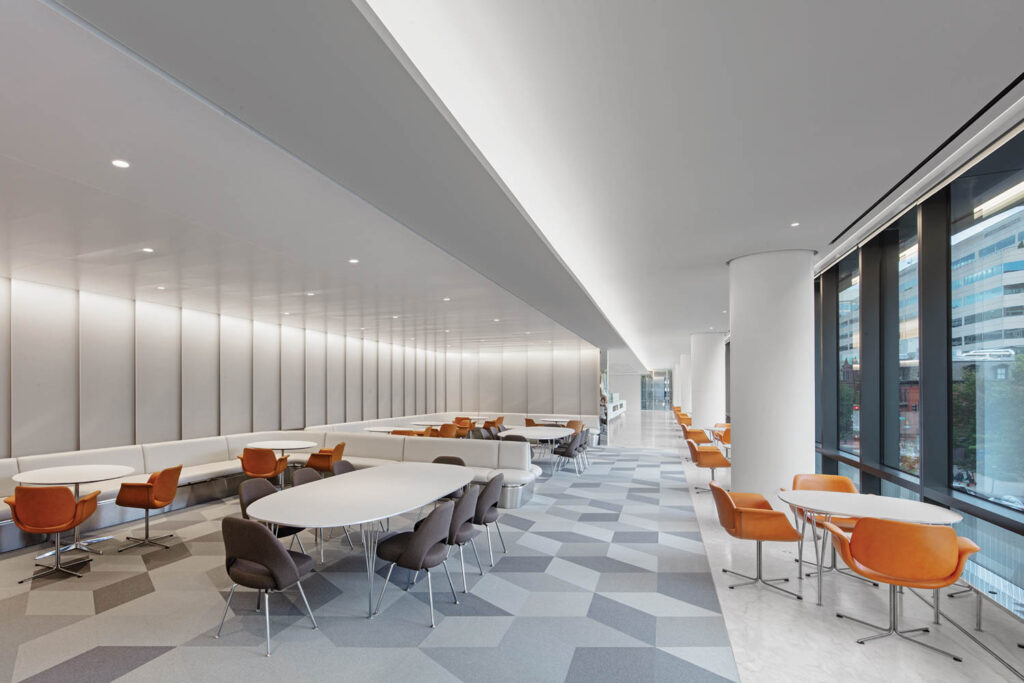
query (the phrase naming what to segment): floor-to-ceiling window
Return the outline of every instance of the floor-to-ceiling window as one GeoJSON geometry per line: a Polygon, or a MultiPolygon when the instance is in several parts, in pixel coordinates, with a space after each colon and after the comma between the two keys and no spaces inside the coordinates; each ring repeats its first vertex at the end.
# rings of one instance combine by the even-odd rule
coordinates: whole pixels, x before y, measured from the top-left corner
{"type": "Polygon", "coordinates": [[[882,293],[894,297],[896,302],[896,358],[888,358],[884,361],[893,364],[895,371],[886,377],[895,384],[894,428],[897,433],[895,453],[888,450],[883,454],[883,461],[905,473],[918,475],[920,467],[920,372],[918,314],[918,243],[916,213],[912,211],[901,218],[891,228],[896,248],[896,291],[882,293]]]}
{"type": "Polygon", "coordinates": [[[1018,136],[952,182],[950,190],[951,218],[950,243],[951,255],[952,447],[953,487],[1008,507],[1024,511],[1024,137],[1018,136]]]}
{"type": "Polygon", "coordinates": [[[649,374],[641,375],[641,410],[669,410],[672,404],[672,374],[670,370],[655,370],[649,374]]]}
{"type": "Polygon", "coordinates": [[[839,265],[838,310],[839,412],[839,448],[855,455],[860,453],[860,395],[861,391],[860,372],[860,280],[858,254],[855,252],[843,260],[839,265]]]}

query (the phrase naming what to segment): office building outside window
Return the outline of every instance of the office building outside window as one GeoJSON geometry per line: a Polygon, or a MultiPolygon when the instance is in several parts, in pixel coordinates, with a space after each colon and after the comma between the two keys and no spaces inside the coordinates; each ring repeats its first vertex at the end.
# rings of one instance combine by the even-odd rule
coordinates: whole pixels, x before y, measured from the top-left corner
{"type": "Polygon", "coordinates": [[[855,252],[839,263],[838,310],[838,350],[839,380],[838,421],[840,450],[856,455],[860,454],[860,331],[859,308],[860,294],[859,255],[855,252]]]}
{"type": "Polygon", "coordinates": [[[896,428],[898,432],[898,460],[894,464],[903,472],[918,476],[920,469],[920,426],[919,421],[920,389],[919,339],[918,334],[918,245],[916,213],[911,211],[892,226],[898,237],[897,283],[898,337],[898,371],[897,375],[898,415],[896,428]]]}

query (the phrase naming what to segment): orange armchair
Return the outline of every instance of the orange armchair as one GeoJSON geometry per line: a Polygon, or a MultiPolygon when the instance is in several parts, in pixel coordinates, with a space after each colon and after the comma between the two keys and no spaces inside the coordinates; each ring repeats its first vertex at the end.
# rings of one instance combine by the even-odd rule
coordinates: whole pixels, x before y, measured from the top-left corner
{"type": "Polygon", "coordinates": [[[572,429],[575,435],[580,433],[584,427],[583,422],[578,420],[571,420],[566,422],[565,428],[572,429]]]}
{"type": "MultiPolygon", "coordinates": [[[[715,481],[715,471],[719,468],[731,468],[731,463],[721,452],[718,448],[712,445],[699,445],[691,439],[687,439],[687,445],[690,453],[691,459],[698,468],[705,468],[711,470],[711,481],[715,481]]],[[[708,487],[695,486],[694,491],[699,493],[711,491],[708,487]]]]}
{"type": "Polygon", "coordinates": [[[870,518],[862,518],[855,524],[852,539],[838,526],[829,522],[822,525],[832,534],[833,544],[846,564],[856,573],[871,581],[889,584],[889,626],[879,626],[839,613],[836,617],[849,619],[877,630],[882,633],[858,639],[857,644],[894,635],[960,662],[960,657],[912,638],[907,634],[930,631],[927,627],[900,631],[900,611],[897,606],[897,586],[938,591],[955,583],[960,577],[970,556],[981,549],[969,539],[958,536],[951,527],[908,523],[870,518]]]}
{"type": "Polygon", "coordinates": [[[687,424],[681,424],[686,439],[692,440],[699,445],[704,444],[711,444],[714,442],[707,435],[703,429],[693,428],[687,424]]]}
{"type": "Polygon", "coordinates": [[[171,504],[175,498],[182,465],[152,473],[146,483],[122,483],[115,504],[125,507],[145,509],[145,532],[142,538],[127,536],[129,543],[119,548],[118,553],[130,548],[145,545],[154,545],[166,549],[170,547],[158,541],[174,536],[169,534],[155,538],[150,537],[150,510],[163,508],[171,504]]]}
{"type": "Polygon", "coordinates": [[[533,427],[538,426],[536,422],[533,419],[529,418],[525,418],[525,419],[524,423],[526,427],[533,427]]]}
{"type": "Polygon", "coordinates": [[[681,412],[677,412],[675,415],[677,423],[682,427],[692,426],[692,418],[688,414],[681,412]]]}
{"type": "Polygon", "coordinates": [[[283,473],[288,464],[288,454],[278,458],[273,450],[258,448],[245,448],[239,457],[242,463],[243,473],[249,478],[279,479],[279,485],[283,485],[283,473]]]}
{"type": "Polygon", "coordinates": [[[439,436],[442,438],[457,438],[459,429],[458,426],[452,423],[442,425],[439,429],[439,436]]]}
{"type": "Polygon", "coordinates": [[[422,433],[413,430],[405,429],[395,429],[390,432],[391,435],[406,436],[418,436],[422,433]]]}
{"type": "Polygon", "coordinates": [[[75,528],[91,516],[96,510],[99,491],[94,491],[77,500],[69,488],[62,486],[33,487],[17,485],[14,496],[7,497],[4,501],[11,509],[12,520],[18,528],[28,533],[39,534],[54,534],[55,562],[53,566],[36,563],[36,567],[42,567],[47,571],[22,579],[19,583],[55,573],[62,573],[81,578],[81,574],[71,571],[67,568],[92,561],[88,556],[77,558],[66,564],[62,562],[60,534],[75,528]]]}
{"type": "Polygon", "coordinates": [[[715,501],[720,523],[731,536],[741,539],[756,541],[756,576],[749,576],[724,567],[722,571],[748,580],[728,587],[732,589],[739,586],[761,584],[801,600],[803,596],[774,584],[780,582],[789,582],[789,578],[769,579],[763,578],[763,560],[762,545],[764,541],[795,542],[800,539],[800,535],[790,523],[785,513],[773,509],[768,501],[761,494],[728,492],[716,482],[712,481],[709,486],[715,501]]]}
{"type": "Polygon", "coordinates": [[[335,445],[333,449],[322,449],[317,453],[311,455],[307,461],[306,466],[321,473],[329,473],[333,471],[333,465],[342,459],[345,446],[345,442],[341,442],[335,445]]]}

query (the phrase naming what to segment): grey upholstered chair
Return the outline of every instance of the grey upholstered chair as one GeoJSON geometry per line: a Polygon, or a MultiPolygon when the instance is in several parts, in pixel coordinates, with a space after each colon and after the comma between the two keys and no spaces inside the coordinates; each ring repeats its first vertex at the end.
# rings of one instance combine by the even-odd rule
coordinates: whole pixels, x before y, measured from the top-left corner
{"type": "MultiPolygon", "coordinates": [[[[465,543],[471,543],[481,577],[484,573],[484,569],[475,545],[475,537],[482,533],[473,525],[479,493],[482,487],[470,484],[466,488],[466,493],[455,502],[448,537],[445,543],[451,547],[458,547],[460,555],[460,561],[464,585],[464,593],[468,593],[468,586],[464,558],[464,547],[465,543]]],[[[416,529],[424,522],[422,520],[416,523],[416,529]]]]}
{"type": "Polygon", "coordinates": [[[481,439],[488,440],[493,439],[493,437],[488,430],[486,430],[481,427],[471,429],[468,435],[470,439],[481,439]]]}
{"type": "Polygon", "coordinates": [[[381,541],[377,549],[377,556],[391,564],[373,614],[378,614],[388,583],[396,564],[417,574],[424,569],[427,574],[428,593],[430,609],[431,627],[435,626],[431,577],[430,570],[440,564],[444,568],[452,593],[454,602],[458,602],[454,587],[445,561],[448,551],[446,543],[448,538],[454,504],[448,501],[434,509],[427,517],[423,519],[414,531],[396,533],[381,541]]]}
{"type": "Polygon", "coordinates": [[[503,552],[508,553],[497,521],[498,513],[498,503],[504,479],[503,473],[498,473],[485,484],[480,492],[473,520],[473,524],[484,526],[487,535],[490,566],[494,567],[492,544],[490,530],[491,523],[497,529],[503,552]]]}
{"type": "Polygon", "coordinates": [[[355,468],[350,461],[344,460],[336,461],[332,466],[332,472],[335,476],[349,473],[355,471],[355,468]]]}
{"type": "Polygon", "coordinates": [[[222,520],[222,532],[225,548],[225,568],[233,583],[225,607],[221,622],[214,638],[219,638],[236,588],[240,585],[258,590],[257,612],[260,608],[261,598],[266,595],[263,605],[266,627],[266,656],[270,657],[270,612],[269,595],[296,586],[316,631],[317,625],[301,585],[301,580],[313,570],[313,559],[308,555],[287,550],[268,528],[257,522],[233,517],[227,517],[222,520]]]}
{"type": "MultiPolygon", "coordinates": [[[[442,464],[466,467],[465,462],[462,458],[455,456],[447,456],[443,455],[433,459],[432,463],[437,464],[442,464]]],[[[448,499],[455,500],[462,496],[466,487],[461,488],[452,492],[440,500],[448,499]]]]}
{"type": "Polygon", "coordinates": [[[292,476],[292,482],[293,486],[297,486],[317,481],[321,479],[321,475],[317,470],[307,467],[302,467],[295,471],[292,476]]]}
{"type": "MultiPolygon", "coordinates": [[[[239,503],[243,519],[248,520],[247,509],[253,502],[278,491],[269,480],[253,478],[243,481],[239,487],[239,503]]],[[[279,538],[291,537],[297,541],[301,552],[305,552],[298,534],[305,529],[296,527],[282,526],[277,526],[273,533],[279,538]]]]}
{"type": "MultiPolygon", "coordinates": [[[[571,437],[567,443],[553,449],[552,453],[561,459],[572,460],[577,476],[580,476],[579,460],[580,454],[579,450],[583,435],[582,431],[571,437]]],[[[564,462],[564,460],[560,460],[559,462],[564,462]]]]}

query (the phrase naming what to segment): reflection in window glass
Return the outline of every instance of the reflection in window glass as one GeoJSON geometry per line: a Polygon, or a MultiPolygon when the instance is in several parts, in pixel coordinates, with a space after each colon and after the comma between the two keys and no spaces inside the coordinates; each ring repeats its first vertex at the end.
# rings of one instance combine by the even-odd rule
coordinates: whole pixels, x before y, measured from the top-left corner
{"type": "Polygon", "coordinates": [[[910,212],[894,224],[893,228],[898,232],[898,352],[899,356],[898,385],[898,462],[894,463],[902,471],[915,475],[919,474],[920,454],[919,407],[920,389],[918,327],[918,249],[916,213],[910,212]]]}
{"type": "Polygon", "coordinates": [[[1019,135],[951,183],[951,303],[953,487],[1011,508],[1024,510],[1024,137],[1019,135]]]}
{"type": "Polygon", "coordinates": [[[860,454],[860,372],[859,279],[859,254],[855,251],[840,262],[838,270],[838,349],[839,381],[838,420],[840,449],[856,455],[860,454]]]}

